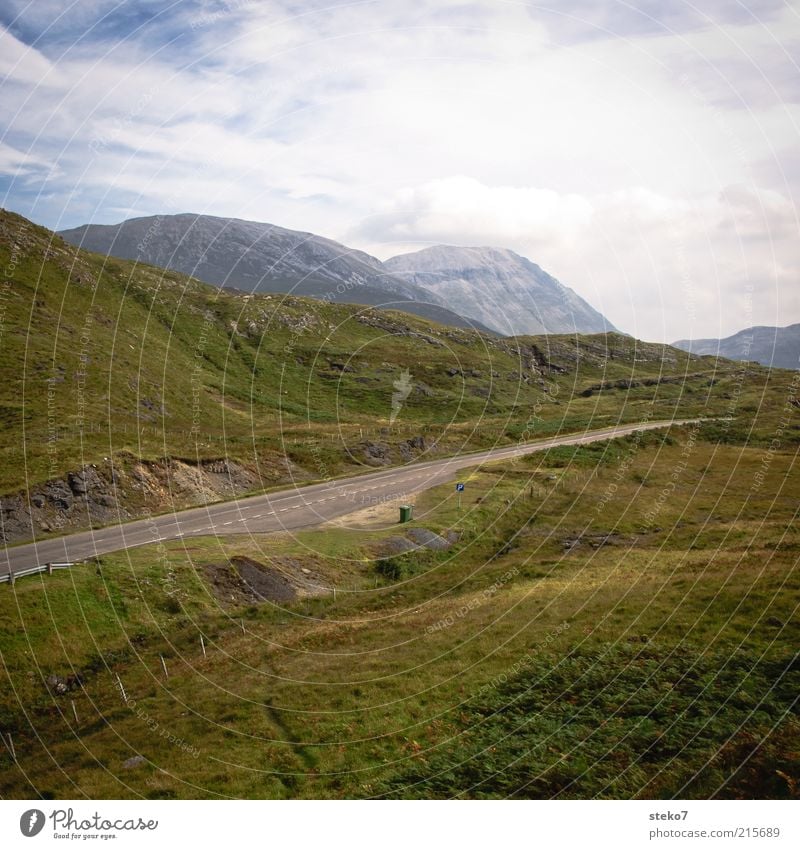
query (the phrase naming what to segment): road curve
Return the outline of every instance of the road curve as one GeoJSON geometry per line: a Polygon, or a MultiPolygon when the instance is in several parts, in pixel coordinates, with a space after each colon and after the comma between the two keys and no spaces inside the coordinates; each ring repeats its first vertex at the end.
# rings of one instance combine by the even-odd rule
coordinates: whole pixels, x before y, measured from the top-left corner
{"type": "Polygon", "coordinates": [[[373,504],[401,498],[447,481],[459,470],[489,462],[516,457],[558,446],[583,444],[627,435],[639,430],[649,430],[693,423],[698,419],[689,419],[621,425],[545,439],[437,460],[427,461],[336,480],[223,502],[8,548],[0,553],[0,576],[55,562],[71,562],[124,549],[191,536],[270,532],[311,527],[373,504]]]}

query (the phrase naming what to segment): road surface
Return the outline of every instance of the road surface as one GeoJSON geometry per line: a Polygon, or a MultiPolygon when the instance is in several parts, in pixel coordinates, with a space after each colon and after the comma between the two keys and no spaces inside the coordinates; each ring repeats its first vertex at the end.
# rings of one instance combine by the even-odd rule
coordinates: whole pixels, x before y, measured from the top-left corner
{"type": "Polygon", "coordinates": [[[191,536],[263,533],[312,527],[371,505],[402,498],[452,479],[457,471],[489,462],[516,457],[558,446],[581,444],[628,435],[638,430],[648,430],[692,423],[693,419],[622,425],[545,439],[437,460],[421,462],[346,478],[219,503],[7,548],[0,553],[0,576],[56,562],[73,562],[119,550],[191,536]]]}

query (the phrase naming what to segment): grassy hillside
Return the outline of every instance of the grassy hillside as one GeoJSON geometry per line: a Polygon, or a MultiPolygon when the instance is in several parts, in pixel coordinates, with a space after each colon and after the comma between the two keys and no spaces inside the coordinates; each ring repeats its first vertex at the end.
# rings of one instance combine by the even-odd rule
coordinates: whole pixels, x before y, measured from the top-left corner
{"type": "Polygon", "coordinates": [[[692,428],[526,458],[515,465],[496,465],[472,474],[461,511],[447,484],[417,501],[417,526],[461,535],[450,549],[388,556],[399,530],[338,529],[268,537],[203,539],[133,550],[66,573],[27,579],[0,593],[0,639],[6,684],[0,707],[0,728],[13,736],[17,761],[4,753],[0,792],[5,797],[334,797],[413,796],[630,798],[796,796],[798,784],[798,622],[797,443],[781,443],[764,472],[765,449],[709,442],[692,428]],[[257,602],[235,595],[218,576],[246,557],[266,571],[287,564],[313,571],[327,590],[322,596],[257,602]],[[660,500],[672,481],[674,497],[660,500]]]}
{"type": "Polygon", "coordinates": [[[273,486],[293,480],[319,479],[368,466],[403,462],[621,421],[669,417],[679,408],[682,415],[724,413],[734,392],[758,401],[766,383],[766,370],[698,357],[619,335],[531,337],[505,340],[437,325],[403,314],[282,296],[244,296],[219,290],[172,272],[84,253],[17,215],[0,213],[0,268],[6,269],[0,290],[0,365],[5,377],[0,387],[0,496],[29,491],[32,495],[4,502],[6,541],[82,527],[273,486]]]}
{"type": "MultiPolygon", "coordinates": [[[[81,488],[99,488],[112,505],[89,519],[264,486],[612,423],[703,415],[703,423],[580,447],[567,447],[472,471],[461,504],[449,484],[418,496],[414,523],[399,529],[380,504],[328,527],[299,533],[187,539],[116,553],[70,570],[0,585],[0,796],[5,798],[350,797],[797,797],[799,782],[798,666],[800,374],[696,357],[617,335],[500,340],[353,307],[225,294],[177,275],[80,254],[22,219],[3,214],[0,302],[4,492],[28,488],[80,523],[81,488]],[[393,383],[411,388],[391,423],[393,383]]],[[[19,503],[11,495],[3,500],[3,529],[19,503]]]]}

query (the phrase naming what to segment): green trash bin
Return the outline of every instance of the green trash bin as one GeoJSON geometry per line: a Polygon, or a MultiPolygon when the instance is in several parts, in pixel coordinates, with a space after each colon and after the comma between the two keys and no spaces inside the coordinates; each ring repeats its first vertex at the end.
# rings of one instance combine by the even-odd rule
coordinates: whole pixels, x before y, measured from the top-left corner
{"type": "Polygon", "coordinates": [[[411,521],[413,508],[411,505],[401,505],[400,508],[400,523],[405,523],[411,521]]]}

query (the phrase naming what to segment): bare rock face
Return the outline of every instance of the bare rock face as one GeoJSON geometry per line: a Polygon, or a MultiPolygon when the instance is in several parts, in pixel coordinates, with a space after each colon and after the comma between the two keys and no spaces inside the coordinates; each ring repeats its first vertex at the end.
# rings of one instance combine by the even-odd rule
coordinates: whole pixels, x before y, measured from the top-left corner
{"type": "Polygon", "coordinates": [[[250,468],[227,458],[193,463],[175,458],[146,462],[127,455],[114,465],[110,461],[70,471],[64,476],[33,487],[29,493],[19,492],[0,497],[0,543],[15,543],[40,538],[43,534],[78,530],[120,522],[165,509],[180,509],[245,494],[269,483],[305,479],[310,475],[283,456],[267,457],[259,468],[250,468]]]}
{"type": "MultiPolygon", "coordinates": [[[[58,233],[69,243],[106,255],[141,261],[188,274],[208,283],[249,292],[273,292],[307,296],[328,302],[367,304],[387,309],[400,310],[455,327],[474,327],[476,322],[466,319],[413,283],[391,274],[377,258],[320,236],[267,223],[192,214],[180,214],[134,218],[115,225],[86,225],[58,233]]],[[[230,329],[235,335],[243,335],[243,328],[235,324],[230,329]]],[[[429,344],[442,344],[434,340],[429,344]]]]}
{"type": "Polygon", "coordinates": [[[440,245],[390,258],[383,264],[392,274],[427,291],[435,303],[454,305],[462,315],[480,322],[503,335],[515,335],[553,333],[585,333],[608,332],[615,329],[606,319],[575,292],[562,284],[534,263],[510,250],[491,247],[459,247],[440,245]]]}
{"type": "Polygon", "coordinates": [[[67,476],[67,481],[71,491],[77,497],[85,497],[88,493],[96,491],[105,485],[105,481],[102,480],[95,468],[90,465],[81,470],[74,472],[70,472],[67,476]]]}
{"type": "Polygon", "coordinates": [[[391,461],[391,451],[390,446],[386,443],[377,443],[370,441],[364,441],[362,444],[363,454],[366,461],[369,465],[388,465],[391,461]]]}

